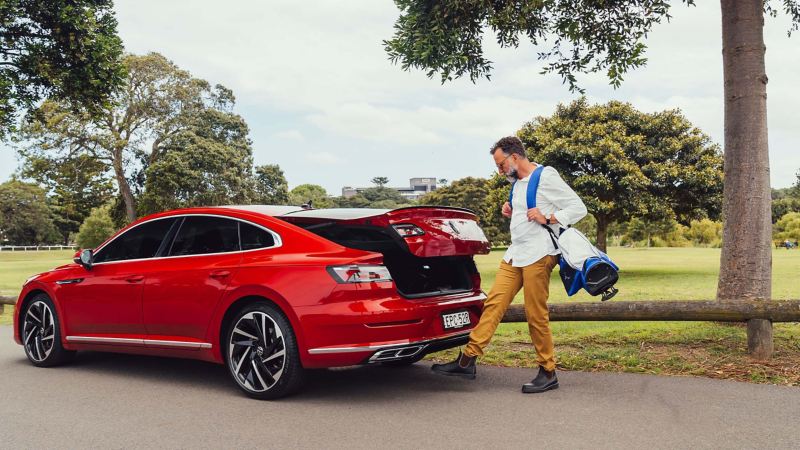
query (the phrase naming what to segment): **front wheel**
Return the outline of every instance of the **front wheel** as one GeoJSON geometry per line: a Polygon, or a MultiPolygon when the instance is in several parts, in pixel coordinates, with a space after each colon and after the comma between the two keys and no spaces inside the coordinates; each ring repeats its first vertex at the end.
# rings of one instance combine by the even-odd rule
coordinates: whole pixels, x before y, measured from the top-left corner
{"type": "Polygon", "coordinates": [[[64,349],[61,342],[60,324],[52,300],[45,294],[38,294],[27,304],[23,312],[21,335],[26,356],[33,365],[40,367],[49,367],[58,365],[68,361],[74,356],[75,352],[64,349]]]}
{"type": "Polygon", "coordinates": [[[229,372],[241,390],[250,397],[258,399],[276,399],[295,392],[303,385],[305,372],[300,362],[297,342],[289,321],[277,307],[264,303],[246,305],[234,318],[228,330],[226,338],[226,356],[229,372]]]}

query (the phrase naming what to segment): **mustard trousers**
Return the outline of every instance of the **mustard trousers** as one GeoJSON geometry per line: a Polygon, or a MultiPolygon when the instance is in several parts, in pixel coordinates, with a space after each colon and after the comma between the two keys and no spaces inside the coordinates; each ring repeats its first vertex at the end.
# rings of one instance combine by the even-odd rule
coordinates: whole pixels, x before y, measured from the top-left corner
{"type": "Polygon", "coordinates": [[[505,312],[519,290],[524,288],[524,303],[530,336],[537,353],[537,363],[549,371],[555,370],[554,347],[549,322],[549,313],[547,307],[549,292],[550,275],[558,260],[558,256],[548,255],[534,263],[524,267],[514,267],[502,260],[494,284],[484,304],[483,312],[478,324],[470,333],[469,341],[463,353],[469,356],[482,356],[505,312]]]}

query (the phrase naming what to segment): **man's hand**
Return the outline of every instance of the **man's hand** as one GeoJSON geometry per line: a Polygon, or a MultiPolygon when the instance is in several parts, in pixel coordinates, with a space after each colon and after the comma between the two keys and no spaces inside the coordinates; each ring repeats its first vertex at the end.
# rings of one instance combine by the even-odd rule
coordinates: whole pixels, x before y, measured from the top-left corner
{"type": "Polygon", "coordinates": [[[542,214],[538,208],[532,208],[527,211],[527,216],[529,221],[533,221],[537,222],[541,224],[545,224],[546,223],[546,219],[544,215],[542,214]]]}
{"type": "Polygon", "coordinates": [[[509,202],[505,202],[502,207],[502,216],[510,218],[512,214],[512,209],[509,202]]]}

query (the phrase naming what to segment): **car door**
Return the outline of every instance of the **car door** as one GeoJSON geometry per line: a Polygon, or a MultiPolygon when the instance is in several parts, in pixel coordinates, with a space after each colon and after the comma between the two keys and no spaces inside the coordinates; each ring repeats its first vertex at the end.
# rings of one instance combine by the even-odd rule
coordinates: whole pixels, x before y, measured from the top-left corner
{"type": "Polygon", "coordinates": [[[214,308],[239,266],[241,255],[238,231],[238,221],[230,218],[208,215],[190,215],[184,217],[164,259],[167,263],[157,272],[148,277],[144,287],[143,302],[143,317],[150,344],[197,348],[205,346],[203,339],[214,308]]]}
{"type": "Polygon", "coordinates": [[[64,311],[68,339],[75,341],[124,344],[126,339],[142,339],[145,332],[142,319],[142,292],[145,278],[154,270],[153,259],[163,248],[165,240],[175,222],[176,218],[163,218],[141,223],[125,231],[97,250],[90,270],[80,268],[70,273],[69,279],[59,280],[57,295],[64,311]]]}

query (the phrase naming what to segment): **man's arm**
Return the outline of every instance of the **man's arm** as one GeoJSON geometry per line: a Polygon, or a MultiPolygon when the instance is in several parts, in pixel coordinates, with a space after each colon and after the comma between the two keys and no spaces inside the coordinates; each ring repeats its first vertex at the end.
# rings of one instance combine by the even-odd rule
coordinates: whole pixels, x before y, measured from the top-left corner
{"type": "Polygon", "coordinates": [[[557,207],[552,216],[551,223],[558,223],[567,226],[574,224],[587,215],[587,209],[584,203],[571,187],[567,185],[554,168],[548,166],[543,171],[539,187],[540,192],[557,207]]]}

